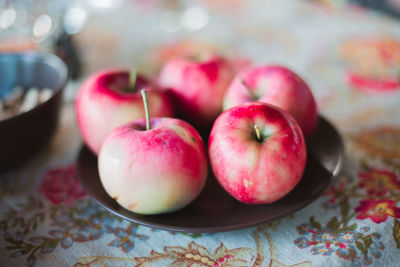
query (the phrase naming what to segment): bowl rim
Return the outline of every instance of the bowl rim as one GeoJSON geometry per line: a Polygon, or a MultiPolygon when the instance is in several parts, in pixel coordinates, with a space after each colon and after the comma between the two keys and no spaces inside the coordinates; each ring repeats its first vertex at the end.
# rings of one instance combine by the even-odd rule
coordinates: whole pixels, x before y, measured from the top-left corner
{"type": "Polygon", "coordinates": [[[23,52],[12,52],[0,53],[0,58],[4,57],[8,57],[27,58],[33,61],[40,61],[48,65],[60,73],[60,80],[53,89],[52,88],[53,93],[50,98],[43,102],[38,104],[33,108],[25,112],[20,113],[11,117],[4,119],[0,119],[0,125],[5,124],[18,119],[22,117],[28,116],[42,106],[49,102],[57,96],[66,86],[68,82],[70,73],[65,63],[56,55],[51,53],[34,51],[25,51],[23,52]]]}

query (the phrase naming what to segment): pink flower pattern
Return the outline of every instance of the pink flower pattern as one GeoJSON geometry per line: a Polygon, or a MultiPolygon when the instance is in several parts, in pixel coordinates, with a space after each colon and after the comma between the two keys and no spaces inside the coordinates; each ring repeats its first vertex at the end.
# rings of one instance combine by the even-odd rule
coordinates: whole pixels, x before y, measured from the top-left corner
{"type": "Polygon", "coordinates": [[[86,193],[82,187],[77,177],[75,165],[71,165],[71,166],[55,168],[51,169],[47,171],[42,180],[39,190],[52,204],[57,205],[72,205],[77,199],[81,199],[86,197],[86,193]]]}

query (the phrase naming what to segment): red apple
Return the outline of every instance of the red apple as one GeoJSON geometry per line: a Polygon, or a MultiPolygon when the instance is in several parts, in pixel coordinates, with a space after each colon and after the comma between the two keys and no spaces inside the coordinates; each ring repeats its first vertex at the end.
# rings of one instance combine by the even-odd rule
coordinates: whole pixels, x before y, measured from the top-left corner
{"type": "Polygon", "coordinates": [[[296,119],[302,130],[305,138],[308,138],[313,132],[317,122],[317,113],[316,102],[310,89],[306,83],[296,74],[287,68],[281,66],[271,65],[252,68],[236,76],[227,90],[224,100],[224,110],[228,108],[252,101],[259,101],[274,105],[288,112],[296,119]]]}
{"type": "Polygon", "coordinates": [[[294,188],[301,178],[306,164],[306,145],[300,127],[292,117],[287,113],[274,106],[259,102],[251,102],[226,110],[218,117],[213,126],[209,139],[209,156],[212,168],[217,179],[224,189],[239,201],[250,204],[262,204],[274,202],[285,196],[294,188]]]}
{"type": "Polygon", "coordinates": [[[185,206],[195,199],[203,189],[207,175],[207,157],[203,140],[194,128],[186,122],[178,119],[168,118],[157,118],[149,119],[140,119],[116,128],[106,139],[101,148],[98,161],[98,168],[101,181],[107,193],[123,207],[138,214],[155,214],[175,211],[185,206]]]}
{"type": "Polygon", "coordinates": [[[234,68],[224,59],[215,55],[208,55],[204,58],[198,57],[173,59],[168,61],[161,71],[159,78],[160,85],[169,89],[175,99],[179,117],[189,122],[199,129],[207,128],[210,129],[214,120],[222,111],[223,98],[225,94],[226,90],[234,76],[234,68]]]}
{"type": "Polygon", "coordinates": [[[123,70],[106,70],[91,75],[81,86],[77,96],[75,105],[77,121],[81,135],[84,141],[95,154],[98,154],[102,143],[106,137],[114,128],[130,121],[144,117],[144,111],[142,99],[139,90],[144,87],[149,89],[149,103],[152,107],[150,116],[165,117],[173,116],[173,110],[172,103],[166,93],[158,90],[157,87],[144,77],[137,74],[134,85],[130,85],[130,72],[123,70]]]}

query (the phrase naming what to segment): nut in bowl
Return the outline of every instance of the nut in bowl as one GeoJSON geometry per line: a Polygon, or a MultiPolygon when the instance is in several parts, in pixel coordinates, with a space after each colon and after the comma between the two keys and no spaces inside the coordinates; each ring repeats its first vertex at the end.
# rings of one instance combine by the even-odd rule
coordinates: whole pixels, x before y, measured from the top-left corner
{"type": "Polygon", "coordinates": [[[0,173],[9,171],[23,164],[43,148],[49,142],[55,131],[58,121],[62,98],[62,92],[68,80],[68,70],[64,63],[57,57],[51,54],[44,54],[33,52],[28,52],[24,53],[8,53],[0,54],[0,97],[1,101],[0,118],[0,144],[1,150],[0,173]]]}

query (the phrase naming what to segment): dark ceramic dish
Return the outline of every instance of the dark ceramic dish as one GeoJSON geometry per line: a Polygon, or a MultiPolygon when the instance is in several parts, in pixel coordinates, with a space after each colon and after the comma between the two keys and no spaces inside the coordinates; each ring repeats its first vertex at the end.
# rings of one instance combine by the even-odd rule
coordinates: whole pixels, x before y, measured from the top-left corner
{"type": "Polygon", "coordinates": [[[185,208],[176,212],[159,215],[138,215],[119,206],[115,200],[108,196],[102,186],[97,169],[97,159],[86,147],[82,147],[77,160],[78,175],[86,191],[108,210],[117,215],[132,222],[159,229],[183,232],[200,233],[208,233],[235,230],[268,222],[292,213],[304,207],[323,193],[336,179],[343,165],[344,153],[343,143],[340,136],[333,126],[326,120],[320,117],[316,131],[309,141],[307,146],[308,152],[307,165],[302,179],[293,191],[282,199],[274,203],[266,205],[247,205],[239,202],[224,191],[210,171],[205,189],[195,201],[185,208]]]}
{"type": "Polygon", "coordinates": [[[10,118],[4,120],[0,120],[0,173],[8,171],[24,163],[48,143],[56,129],[61,105],[62,96],[62,92],[68,80],[68,72],[64,63],[56,56],[49,54],[42,54],[31,52],[17,54],[0,54],[0,95],[5,95],[11,91],[15,86],[20,86],[25,89],[33,87],[42,88],[49,88],[53,90],[53,94],[50,99],[38,105],[33,109],[10,118]]]}

